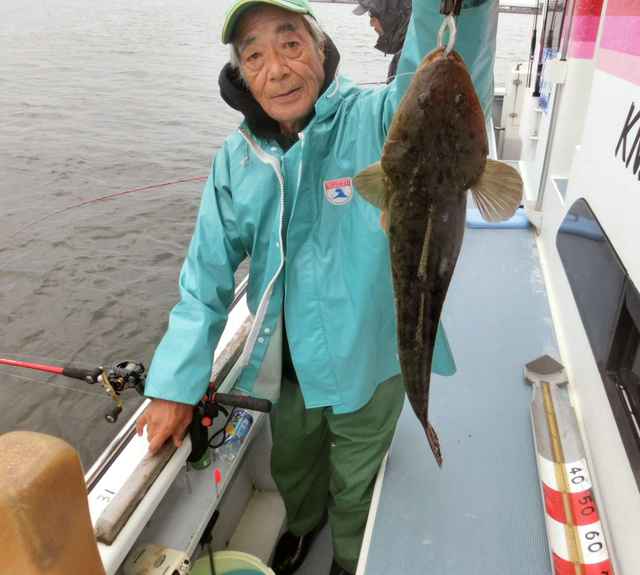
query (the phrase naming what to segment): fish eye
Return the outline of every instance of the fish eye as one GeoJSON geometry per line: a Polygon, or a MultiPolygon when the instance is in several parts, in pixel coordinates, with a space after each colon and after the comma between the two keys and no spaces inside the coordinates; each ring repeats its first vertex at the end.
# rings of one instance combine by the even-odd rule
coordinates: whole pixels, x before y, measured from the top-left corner
{"type": "Polygon", "coordinates": [[[425,91],[420,92],[417,97],[417,101],[420,108],[425,108],[428,104],[429,96],[429,92],[425,90],[425,91]]]}
{"type": "Polygon", "coordinates": [[[465,107],[467,102],[467,98],[466,94],[462,93],[458,93],[455,97],[455,103],[459,108],[463,108],[465,107]]]}

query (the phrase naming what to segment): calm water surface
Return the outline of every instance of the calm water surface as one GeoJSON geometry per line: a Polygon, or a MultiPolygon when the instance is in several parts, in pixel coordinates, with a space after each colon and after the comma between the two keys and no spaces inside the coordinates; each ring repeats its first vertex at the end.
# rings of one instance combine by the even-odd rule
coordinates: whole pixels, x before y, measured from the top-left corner
{"type": "MultiPolygon", "coordinates": [[[[193,227],[203,182],[183,183],[129,194],[65,211],[7,238],[40,217],[84,201],[138,187],[206,175],[213,156],[241,118],[220,99],[216,79],[229,51],[218,41],[227,0],[137,0],[134,4],[125,0],[1,0],[0,7],[0,357],[44,363],[93,367],[132,358],[148,365],[165,328],[169,310],[177,300],[177,277],[193,227]]],[[[142,401],[132,390],[122,394],[125,410],[115,426],[102,419],[113,403],[98,387],[46,373],[0,366],[0,433],[18,429],[41,431],[61,437],[76,446],[87,469],[142,401]]],[[[362,83],[384,80],[389,60],[372,48],[377,38],[366,17],[352,15],[352,5],[315,4],[317,16],[342,53],[341,72],[362,83]]],[[[508,15],[501,17],[499,44],[502,57],[496,67],[496,78],[502,82],[507,61],[526,59],[533,17],[508,15]]]]}

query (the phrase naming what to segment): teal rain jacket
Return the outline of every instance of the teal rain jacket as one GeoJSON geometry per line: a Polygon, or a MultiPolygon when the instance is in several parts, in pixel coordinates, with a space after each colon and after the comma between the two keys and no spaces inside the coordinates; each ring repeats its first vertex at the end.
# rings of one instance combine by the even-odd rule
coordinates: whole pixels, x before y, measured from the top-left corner
{"type": "MultiPolygon", "coordinates": [[[[179,278],[180,301],[171,312],[168,329],[156,351],[147,380],[146,395],[193,404],[201,398],[209,383],[213,353],[227,320],[227,310],[234,293],[234,272],[247,255],[251,256],[247,302],[254,321],[241,361],[244,367],[236,387],[248,393],[277,401],[281,376],[283,311],[293,360],[307,408],[332,405],[335,413],[347,413],[359,409],[370,399],[378,384],[399,372],[395,319],[388,242],[379,226],[379,211],[359,196],[352,185],[352,176],[378,159],[395,109],[410,80],[410,76],[424,54],[433,49],[441,21],[438,0],[415,2],[396,81],[375,89],[363,89],[339,75],[315,103],[315,115],[286,154],[276,142],[251,135],[246,123],[228,137],[215,159],[205,189],[193,237],[179,278]]],[[[487,113],[493,96],[493,67],[498,0],[471,0],[459,19],[456,49],[466,61],[487,113]]],[[[437,339],[432,371],[450,376],[456,369],[442,328],[437,339]]]]}

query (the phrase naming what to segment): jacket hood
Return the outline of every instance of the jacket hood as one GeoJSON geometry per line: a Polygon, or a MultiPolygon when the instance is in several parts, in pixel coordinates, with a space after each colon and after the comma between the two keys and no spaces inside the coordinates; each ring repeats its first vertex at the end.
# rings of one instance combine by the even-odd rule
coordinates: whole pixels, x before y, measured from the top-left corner
{"type": "Polygon", "coordinates": [[[403,46],[411,15],[411,6],[400,8],[397,12],[389,11],[381,14],[379,18],[384,34],[379,39],[374,47],[386,54],[394,54],[401,50],[403,46]]]}
{"type": "MultiPolygon", "coordinates": [[[[238,74],[233,69],[228,62],[221,71],[218,81],[222,98],[230,106],[243,114],[251,132],[257,136],[264,138],[274,138],[285,150],[298,139],[294,136],[288,137],[281,134],[279,123],[268,115],[253,96],[238,74]]],[[[329,36],[325,33],[324,40],[324,53],[325,59],[324,64],[325,80],[320,90],[320,94],[324,93],[334,80],[339,62],[340,55],[335,45],[329,36]]],[[[316,110],[312,110],[303,127],[307,125],[316,110]]]]}
{"type": "Polygon", "coordinates": [[[412,9],[411,0],[359,0],[359,5],[361,9],[357,14],[363,14],[367,11],[378,19],[385,34],[376,43],[375,48],[386,54],[395,54],[402,49],[410,18],[412,9]]]}

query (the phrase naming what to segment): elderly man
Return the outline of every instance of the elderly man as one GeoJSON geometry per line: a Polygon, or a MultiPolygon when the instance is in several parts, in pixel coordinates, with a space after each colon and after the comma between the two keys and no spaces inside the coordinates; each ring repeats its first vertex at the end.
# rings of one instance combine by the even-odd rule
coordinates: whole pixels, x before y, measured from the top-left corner
{"type": "MultiPolygon", "coordinates": [[[[328,516],[331,523],[334,549],[333,575],[355,572],[377,469],[390,444],[404,398],[397,355],[393,297],[387,240],[378,225],[379,212],[355,193],[351,177],[378,159],[394,110],[422,56],[434,47],[441,20],[438,0],[422,0],[415,5],[395,83],[365,91],[336,73],[339,57],[335,44],[321,29],[307,0],[233,0],[227,12],[221,39],[231,46],[231,61],[220,74],[221,93],[226,102],[245,115],[241,126],[226,141],[214,160],[179,283],[181,299],[171,313],[168,329],[156,352],[147,381],[146,394],[155,398],[137,423],[140,434],[146,424],[151,451],[155,451],[170,437],[178,446],[191,419],[192,407],[207,389],[213,352],[223,330],[234,291],[234,270],[247,255],[251,256],[247,302],[255,321],[240,359],[243,369],[236,387],[251,394],[275,401],[271,420],[273,436],[272,473],[287,510],[287,529],[276,547],[272,568],[279,575],[294,573],[303,561],[312,540],[328,516]]],[[[467,0],[470,7],[460,16],[456,47],[469,65],[479,95],[488,112],[493,92],[492,72],[498,0],[467,0]]],[[[442,329],[436,344],[433,371],[451,375],[455,367],[442,329]]]]}

